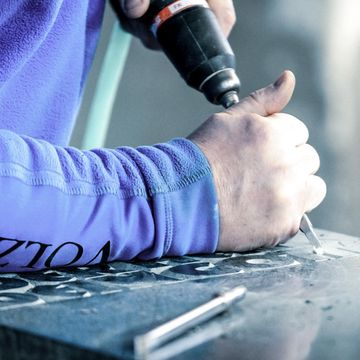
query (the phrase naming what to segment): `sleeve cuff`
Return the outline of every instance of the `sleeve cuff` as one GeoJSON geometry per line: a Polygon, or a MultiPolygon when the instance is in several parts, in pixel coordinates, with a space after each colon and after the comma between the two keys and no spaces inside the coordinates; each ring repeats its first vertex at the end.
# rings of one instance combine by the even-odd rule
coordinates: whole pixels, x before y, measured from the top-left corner
{"type": "Polygon", "coordinates": [[[153,194],[155,229],[163,229],[155,236],[163,239],[156,239],[155,244],[162,244],[161,249],[152,249],[152,253],[157,252],[159,256],[179,256],[187,254],[212,253],[216,251],[219,234],[219,214],[217,197],[210,165],[199,147],[189,140],[182,138],[177,138],[166,144],[159,145],[169,147],[165,150],[170,154],[169,148],[171,148],[171,155],[174,164],[182,164],[177,170],[177,180],[176,185],[166,191],[153,194]]]}

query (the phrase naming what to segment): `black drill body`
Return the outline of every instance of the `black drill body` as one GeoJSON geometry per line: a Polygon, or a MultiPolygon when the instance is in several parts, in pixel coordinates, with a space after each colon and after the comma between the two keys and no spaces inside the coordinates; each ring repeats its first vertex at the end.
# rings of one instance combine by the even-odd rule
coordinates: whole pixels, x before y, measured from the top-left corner
{"type": "Polygon", "coordinates": [[[238,95],[240,88],[240,82],[235,72],[235,56],[226,38],[222,32],[215,16],[211,9],[197,1],[151,0],[149,9],[141,20],[152,30],[163,50],[188,85],[202,92],[211,103],[222,105],[226,108],[238,102],[238,95]],[[170,15],[169,5],[173,10],[178,5],[178,12],[170,15]],[[159,23],[159,19],[164,21],[159,23]]]}

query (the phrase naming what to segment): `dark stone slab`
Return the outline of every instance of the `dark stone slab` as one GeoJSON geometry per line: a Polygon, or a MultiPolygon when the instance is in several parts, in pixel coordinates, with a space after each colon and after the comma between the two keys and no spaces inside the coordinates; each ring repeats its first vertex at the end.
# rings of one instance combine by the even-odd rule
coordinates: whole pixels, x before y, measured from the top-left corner
{"type": "Polygon", "coordinates": [[[232,308],[229,312],[203,325],[161,350],[154,358],[171,356],[177,359],[236,359],[241,353],[241,359],[298,359],[302,358],[317,359],[357,359],[360,352],[360,345],[357,339],[360,332],[360,240],[355,238],[320,230],[328,254],[322,257],[312,254],[310,245],[301,234],[286,245],[270,250],[261,250],[254,252],[163,259],[148,263],[114,263],[101,267],[51,270],[39,273],[9,274],[0,275],[0,359],[35,359],[40,357],[50,359],[130,359],[134,357],[132,343],[134,337],[210,299],[216,293],[242,284],[248,287],[247,299],[232,308]]]}

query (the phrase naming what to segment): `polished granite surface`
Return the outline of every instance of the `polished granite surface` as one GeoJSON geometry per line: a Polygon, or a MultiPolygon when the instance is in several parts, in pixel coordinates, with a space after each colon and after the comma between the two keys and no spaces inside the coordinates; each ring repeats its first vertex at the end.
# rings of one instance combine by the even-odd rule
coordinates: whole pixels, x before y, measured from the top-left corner
{"type": "Polygon", "coordinates": [[[43,356],[50,359],[72,358],[107,359],[130,359],[134,357],[132,342],[134,337],[186,311],[211,299],[216,293],[243,284],[249,289],[246,298],[232,307],[228,312],[198,327],[183,337],[150,354],[149,358],[208,359],[357,359],[360,351],[360,239],[319,230],[326,252],[324,256],[315,255],[304,236],[300,234],[286,244],[273,249],[241,254],[237,253],[162,259],[158,261],[145,263],[114,263],[104,267],[49,270],[41,273],[7,274],[0,275],[0,359],[33,359],[43,356]]]}

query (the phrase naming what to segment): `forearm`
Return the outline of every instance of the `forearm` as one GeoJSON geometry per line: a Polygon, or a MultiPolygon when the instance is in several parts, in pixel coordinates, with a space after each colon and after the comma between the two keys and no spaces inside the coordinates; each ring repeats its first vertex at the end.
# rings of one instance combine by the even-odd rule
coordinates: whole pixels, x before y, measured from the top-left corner
{"type": "Polygon", "coordinates": [[[0,263],[2,271],[25,271],[64,265],[84,265],[115,260],[127,260],[135,258],[150,259],[168,255],[182,255],[187,253],[210,252],[216,249],[218,232],[218,215],[211,173],[206,159],[193,143],[184,139],[180,139],[151,147],[107,149],[88,151],[53,146],[47,142],[19,136],[9,131],[0,130],[0,190],[2,194],[0,212],[0,263]]]}

